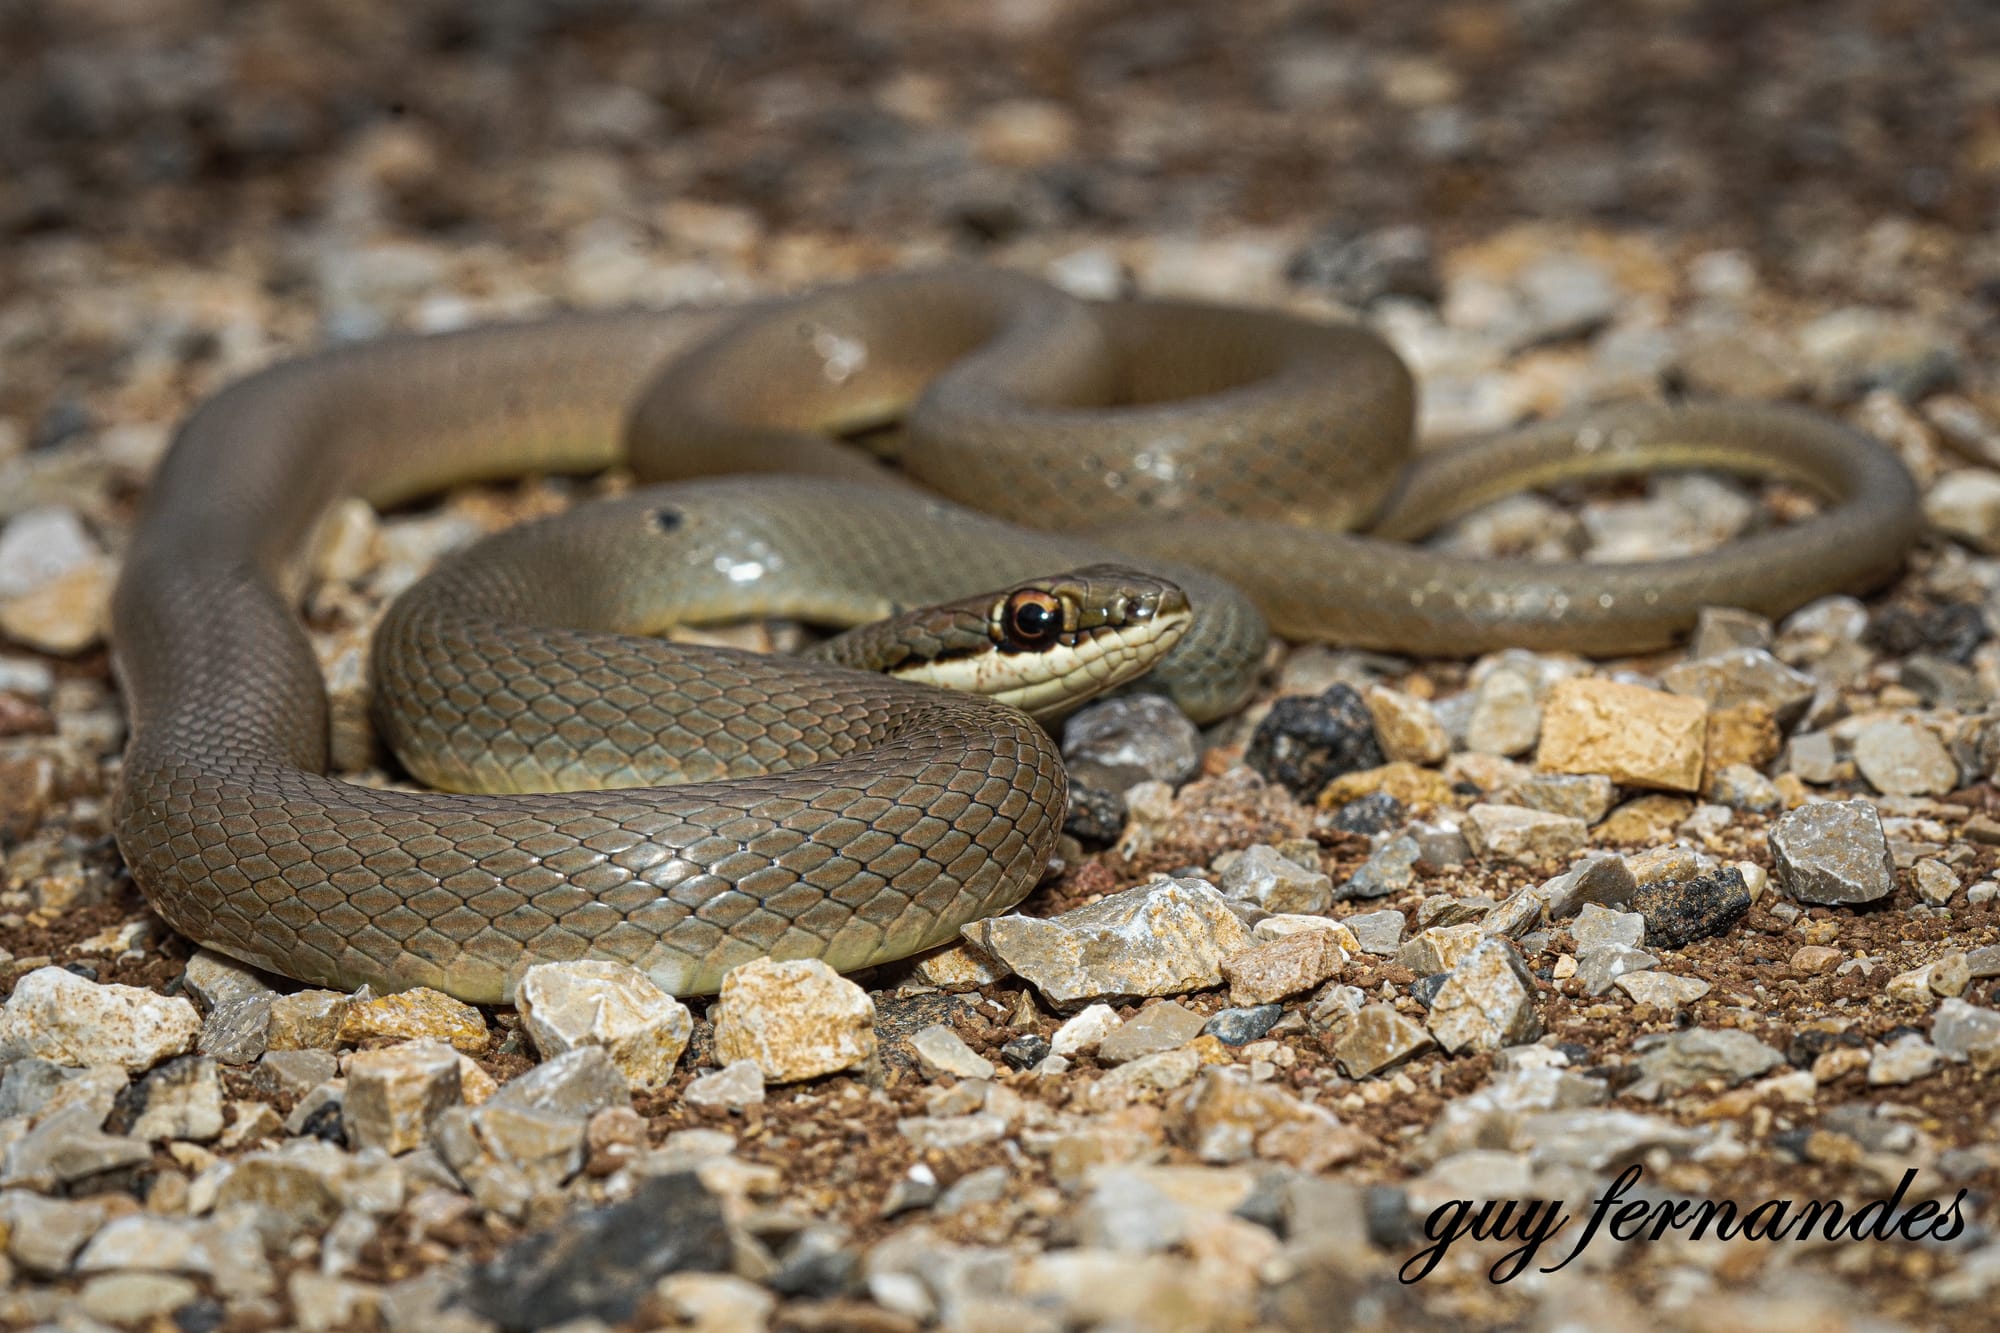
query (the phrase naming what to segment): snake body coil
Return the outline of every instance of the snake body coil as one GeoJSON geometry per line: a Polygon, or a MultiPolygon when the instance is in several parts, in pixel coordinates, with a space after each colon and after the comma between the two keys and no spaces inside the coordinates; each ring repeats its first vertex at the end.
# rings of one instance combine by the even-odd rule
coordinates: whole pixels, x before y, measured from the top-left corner
{"type": "MultiPolygon", "coordinates": [[[[457,561],[458,574],[522,613],[501,632],[458,618],[457,676],[422,686],[486,743],[515,716],[601,751],[583,725],[645,731],[645,744],[706,758],[693,785],[568,793],[442,794],[367,789],[326,778],[326,699],[289,591],[317,521],[346,494],[387,505],[462,480],[631,462],[643,477],[748,471],[803,474],[811,480],[700,483],[579,524],[541,563],[558,582],[586,565],[665,560],[639,618],[822,612],[847,619],[1119,553],[1130,563],[1192,565],[1228,577],[1288,636],[1459,655],[1510,643],[1608,653],[1661,646],[1712,603],[1772,612],[1892,574],[1918,529],[1914,486],[1888,451],[1824,419],[1794,410],[1734,406],[1616,409],[1406,469],[1412,386],[1395,355],[1365,330],[1179,302],[1084,306],[1017,276],[954,273],[887,279],[750,309],[579,317],[341,349],[260,373],[208,401],[188,420],[156,479],[116,596],[113,629],[133,724],[116,813],[117,838],[139,884],[164,918],[200,943],[310,983],[427,985],[483,1002],[506,998],[529,964],[588,955],[628,960],[674,991],[703,992],[745,958],[816,956],[844,969],[911,954],[1020,899],[1040,873],[1064,814],[1057,754],[1038,726],[1004,706],[825,668],[584,632],[568,623],[575,601],[457,561]],[[1451,561],[1395,542],[1514,485],[1664,464],[1779,474],[1826,499],[1820,515],[1707,556],[1632,567],[1451,561]],[[825,433],[899,416],[915,398],[898,471],[832,442],[825,433]],[[1094,533],[1025,535],[923,495],[918,486],[1032,527],[1094,533]],[[1322,531],[1374,522],[1375,539],[1322,531]]],[[[1240,703],[1246,678],[1225,661],[1264,634],[1256,613],[1208,583],[1188,591],[1205,618],[1174,653],[1172,691],[1197,713],[1240,703]]]]}

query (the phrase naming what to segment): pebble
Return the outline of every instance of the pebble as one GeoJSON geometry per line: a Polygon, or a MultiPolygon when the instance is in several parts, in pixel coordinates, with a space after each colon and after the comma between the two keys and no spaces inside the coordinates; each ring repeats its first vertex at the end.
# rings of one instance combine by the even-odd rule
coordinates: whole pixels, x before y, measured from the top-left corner
{"type": "Polygon", "coordinates": [[[1336,684],[1316,697],[1279,697],[1256,729],[1245,751],[1244,763],[1268,780],[1277,782],[1301,800],[1311,800],[1329,781],[1344,774],[1376,768],[1386,761],[1375,737],[1373,719],[1360,695],[1350,685],[1336,684]]]}
{"type": "Polygon", "coordinates": [[[1963,994],[1972,980],[1966,954],[1961,951],[1953,950],[1919,968],[1893,978],[1885,990],[1892,998],[1905,999],[1927,1004],[1939,997],[1954,998],[1963,994]]]}
{"type": "Polygon", "coordinates": [[[1615,943],[1604,943],[1578,949],[1575,979],[1587,997],[1605,994],[1621,977],[1653,968],[1660,962],[1654,955],[1637,948],[1615,943]]]}
{"type": "Polygon", "coordinates": [[[345,1094],[345,1079],[333,1078],[315,1086],[299,1099],[285,1119],[286,1132],[295,1135],[308,1135],[338,1143],[346,1143],[346,1136],[340,1103],[345,1094]]]}
{"type": "Polygon", "coordinates": [[[1406,835],[1393,839],[1374,851],[1340,887],[1335,897],[1344,900],[1379,898],[1404,891],[1415,882],[1415,864],[1421,859],[1427,859],[1418,838],[1406,835]]]}
{"type": "Polygon", "coordinates": [[[493,1099],[479,1108],[453,1107],[436,1117],[431,1137],[441,1157],[479,1207],[517,1220],[524,1218],[539,1200],[552,1198],[583,1166],[586,1122],[583,1118],[493,1099]]]}
{"type": "Polygon", "coordinates": [[[0,1227],[7,1257],[32,1273],[56,1277],[66,1273],[75,1255],[108,1218],[106,1199],[70,1200],[50,1199],[24,1189],[0,1193],[0,1227]]]}
{"type": "Polygon", "coordinates": [[[519,982],[515,1002],[537,1051],[546,1059],[587,1045],[603,1047],[633,1088],[656,1088],[668,1081],[693,1032],[693,1020],[688,1008],[631,965],[591,959],[533,965],[519,982]]]}
{"type": "Polygon", "coordinates": [[[1944,474],[1923,495],[1923,509],[1932,526],[1988,554],[2000,553],[2000,473],[1980,468],[1964,468],[1944,474]]]}
{"type": "Polygon", "coordinates": [[[286,1050],[268,1052],[259,1059],[251,1081],[259,1091],[294,1100],[314,1087],[336,1076],[339,1062],[331,1052],[319,1050],[286,1050]]]}
{"type": "Polygon", "coordinates": [[[1640,1079],[1627,1093],[1642,1100],[1657,1100],[1660,1096],[1691,1089],[1715,1079],[1725,1088],[1736,1087],[1785,1063],[1780,1052],[1748,1033],[1737,1029],[1696,1028],[1641,1037],[1632,1045],[1640,1079]]]}
{"type": "Polygon", "coordinates": [[[101,557],[102,551],[74,511],[57,505],[24,509],[0,526],[0,603],[34,591],[101,557]]]}
{"type": "Polygon", "coordinates": [[[1177,787],[1199,774],[1202,741],[1197,727],[1166,698],[1152,694],[1134,694],[1093,702],[1070,717],[1063,727],[1062,752],[1073,772],[1081,765],[1092,769],[1092,785],[1120,794],[1140,781],[1161,781],[1177,787]]]}
{"type": "Polygon", "coordinates": [[[1670,666],[1661,675],[1662,684],[1672,693],[1702,700],[1714,711],[1752,703],[1765,705],[1781,727],[1788,728],[1801,717],[1814,696],[1816,685],[1812,677],[1788,665],[1763,649],[1743,648],[1670,666]]]}
{"type": "Polygon", "coordinates": [[[1709,773],[1734,764],[1760,769],[1769,764],[1782,751],[1783,735],[1771,710],[1762,703],[1752,702],[1710,711],[1703,762],[1709,773]]]}
{"type": "Polygon", "coordinates": [[[765,1080],[762,1070],[755,1060],[735,1060],[716,1071],[699,1076],[690,1082],[682,1095],[691,1106],[735,1111],[748,1106],[762,1104],[765,1099],[765,1080]]]}
{"type": "Polygon", "coordinates": [[[1959,879],[1949,866],[1938,860],[1928,858],[1917,862],[1912,868],[1911,880],[1920,898],[1931,906],[1943,907],[1949,904],[1961,887],[1959,879]]]}
{"type": "Polygon", "coordinates": [[[924,954],[916,965],[916,976],[925,983],[949,991],[964,991],[995,983],[1003,979],[1007,973],[994,960],[964,940],[924,954]]]}
{"type": "Polygon", "coordinates": [[[1712,771],[1704,792],[1716,805],[1702,808],[1729,811],[1770,812],[1779,809],[1784,803],[1784,798],[1776,783],[1754,768],[1743,764],[1731,764],[1712,771]]]}
{"type": "Polygon", "coordinates": [[[724,977],[717,1008],[711,1007],[717,1057],[726,1064],[738,1060],[754,1060],[769,1083],[795,1082],[863,1065],[875,1055],[874,1006],[866,992],[819,960],[778,961],[760,958],[734,968],[724,977]]]}
{"type": "Polygon", "coordinates": [[[376,1037],[397,1040],[433,1039],[446,1042],[464,1054],[477,1055],[486,1050],[492,1040],[483,1017],[475,1007],[430,988],[420,987],[379,998],[351,1003],[340,1026],[340,1041],[357,1044],[376,1037]]]}
{"type": "Polygon", "coordinates": [[[1541,1021],[1535,1006],[1535,983],[1515,946],[1501,938],[1484,938],[1454,966],[1433,999],[1426,1021],[1431,1033],[1446,1052],[1487,1051],[1535,1040],[1541,1034],[1541,1021]]]}
{"type": "Polygon", "coordinates": [[[152,1152],[143,1140],[101,1132],[100,1125],[105,1118],[104,1108],[83,1103],[70,1103],[45,1112],[27,1132],[8,1144],[0,1171],[0,1186],[21,1186],[45,1192],[149,1160],[152,1152]]]}
{"type": "Polygon", "coordinates": [[[1094,1002],[1064,1022],[1057,1030],[1051,1040],[1051,1050],[1054,1055],[1065,1057],[1094,1053],[1106,1036],[1114,1032],[1123,1021],[1108,1004],[1094,1002]]]}
{"type": "Polygon", "coordinates": [[[1028,1033],[1010,1040],[1002,1045],[1000,1051],[1004,1064],[1017,1072],[1026,1070],[1038,1065],[1052,1054],[1052,1045],[1048,1038],[1035,1033],[1028,1033]]]}
{"type": "MultiPolygon", "coordinates": [[[[1096,775],[1079,767],[1072,767],[1069,772],[1069,793],[1063,828],[1065,834],[1085,844],[1104,845],[1117,842],[1124,830],[1127,816],[1127,803],[1123,795],[1091,785],[1096,775]]],[[[1156,784],[1170,793],[1165,784],[1156,784]]]]}
{"type": "Polygon", "coordinates": [[[1435,1044],[1425,1027],[1387,1004],[1373,1004],[1365,1007],[1332,1030],[1328,1048],[1347,1077],[1357,1079],[1368,1078],[1429,1049],[1435,1044]]]}
{"type": "Polygon", "coordinates": [[[1356,1156],[1363,1148],[1361,1137],[1326,1109],[1298,1099],[1269,1084],[1252,1081],[1244,1070],[1225,1066],[1210,1066],[1172,1109],[1168,1118],[1173,1136],[1205,1164],[1226,1165],[1257,1158],[1284,1161],[1304,1171],[1317,1172],[1356,1156]]]}
{"type": "Polygon", "coordinates": [[[104,1126],[109,1132],[150,1141],[207,1141],[223,1132],[222,1084],[216,1062],[207,1056],[193,1055],[174,1058],[156,1068],[122,1092],[104,1126]]]}
{"type": "Polygon", "coordinates": [[[1378,791],[1341,805],[1334,813],[1329,823],[1335,831],[1372,837],[1385,833],[1402,824],[1407,816],[1407,810],[1403,803],[1388,791],[1378,791]]]}
{"type": "Polygon", "coordinates": [[[1822,975],[1832,972],[1842,959],[1841,952],[1837,949],[1819,945],[1805,945],[1795,951],[1787,962],[1791,970],[1801,975],[1822,975]]]}
{"type": "Polygon", "coordinates": [[[1877,791],[1894,796],[1940,795],[1957,788],[1959,771],[1948,750],[1932,731],[1911,721],[1880,721],[1862,728],[1852,741],[1853,760],[1862,775],[1877,791]]]}
{"type": "Polygon", "coordinates": [[[1645,919],[1646,938],[1661,948],[1678,948],[1695,940],[1723,935],[1750,910],[1752,899],[1741,873],[1732,866],[1710,874],[1689,879],[1644,885],[1634,892],[1630,906],[1645,919]]]}
{"type": "Polygon", "coordinates": [[[1433,766],[1443,761],[1450,751],[1450,738],[1432,705],[1426,699],[1374,684],[1368,688],[1364,697],[1382,754],[1390,761],[1400,761],[1433,766]]]}
{"type": "MultiPolygon", "coordinates": [[[[1359,232],[1335,224],[1306,242],[1288,261],[1286,275],[1296,285],[1323,289],[1345,306],[1362,310],[1391,295],[1433,303],[1441,292],[1430,239],[1422,227],[1405,224],[1359,232]]],[[[1282,56],[1273,76],[1283,85],[1301,84],[1312,90],[1330,84],[1349,85],[1356,78],[1352,66],[1330,67],[1327,62],[1310,59],[1316,53],[1294,52],[1282,56]]]]}
{"type": "Polygon", "coordinates": [[[183,983],[205,1013],[222,1004],[250,998],[275,996],[276,992],[267,975],[249,965],[202,947],[195,951],[188,961],[183,972],[183,983]]]}
{"type": "Polygon", "coordinates": [[[458,1052],[443,1042],[423,1040],[353,1054],[346,1067],[347,1089],[342,1105],[343,1123],[351,1142],[358,1147],[376,1147],[393,1155],[409,1151],[427,1142],[432,1123],[446,1110],[463,1102],[458,1052]]]}
{"type": "Polygon", "coordinates": [[[1679,824],[1693,812],[1693,803],[1683,797],[1657,793],[1623,802],[1593,831],[1600,843],[1653,843],[1671,835],[1679,824]]]}
{"type": "Polygon", "coordinates": [[[1688,646],[1687,657],[1694,659],[1716,656],[1736,648],[1769,649],[1773,636],[1773,626],[1769,619],[1755,613],[1732,607],[1703,607],[1698,613],[1696,628],[1688,646]]]}
{"type": "Polygon", "coordinates": [[[128,1083],[123,1070],[115,1067],[103,1067],[82,1071],[33,1056],[19,1056],[0,1066],[0,1120],[34,1116],[52,1104],[60,1105],[63,1101],[78,1100],[77,1085],[88,1082],[93,1085],[82,1095],[95,1103],[101,1102],[107,1114],[113,1101],[128,1083]]]}
{"type": "Polygon", "coordinates": [[[1101,1063],[1119,1065],[1160,1052],[1178,1048],[1195,1039],[1204,1030],[1205,1018],[1173,1000],[1165,1000],[1151,1004],[1107,1032],[1096,1043],[1095,1052],[1101,1063]]]}
{"type": "Polygon", "coordinates": [[[1599,852],[1588,856],[1572,865],[1570,869],[1536,887],[1534,892],[1542,902],[1545,915],[1552,921],[1568,919],[1592,904],[1605,908],[1622,908],[1628,903],[1638,884],[1626,858],[1610,853],[1599,852]]]}
{"type": "Polygon", "coordinates": [[[1803,781],[1817,785],[1831,784],[1852,775],[1852,770],[1843,765],[1832,736],[1825,732],[1802,732],[1790,738],[1785,751],[1785,770],[1803,781]]]}
{"type": "Polygon", "coordinates": [[[166,1317],[194,1301],[201,1293],[191,1280],[170,1274],[132,1272],[104,1274],[90,1278],[78,1292],[78,1307],[85,1316],[114,1325],[131,1326],[166,1317]]]}
{"type": "Polygon", "coordinates": [[[191,1002],[135,987],[89,981],[63,968],[48,966],[35,969],[18,980],[0,1015],[0,1052],[30,1055],[59,1064],[77,1066],[112,1064],[136,1073],[169,1057],[193,1050],[202,1024],[191,1002]]]}
{"type": "Polygon", "coordinates": [[[1908,1033],[1891,1042],[1876,1045],[1871,1052],[1866,1075],[1868,1086],[1893,1086],[1907,1084],[1929,1076],[1936,1071],[1942,1061],[1941,1053],[1920,1035],[1908,1033]]]}
{"type": "Polygon", "coordinates": [[[919,1065],[927,1076],[934,1079],[943,1076],[967,1079],[990,1079],[996,1074],[995,1066],[972,1050],[958,1033],[945,1024],[932,1024],[920,1030],[908,1039],[919,1065]]]}
{"type": "Polygon", "coordinates": [[[728,1273],[679,1272],[659,1279],[653,1287],[654,1297],[664,1315],[696,1333],[756,1333],[770,1326],[778,1298],[754,1283],[728,1273]]]}
{"type": "Polygon", "coordinates": [[[1278,1001],[1315,987],[1338,973],[1350,956],[1332,931],[1304,931],[1250,947],[1224,959],[1220,970],[1229,984],[1229,1003],[1239,1006],[1263,1005],[1278,1001]]]}
{"type": "Polygon", "coordinates": [[[1448,972],[1467,956],[1485,936],[1478,922],[1464,924],[1426,927],[1400,946],[1395,956],[1396,963],[1424,977],[1448,972]]]}
{"type": "Polygon", "coordinates": [[[1812,803],[1787,813],[1773,824],[1767,837],[1774,862],[1774,876],[1781,890],[1798,901],[1819,904],[1869,903],[1888,895],[1894,888],[1895,867],[1878,812],[1870,802],[1857,801],[1812,803]]]}
{"type": "Polygon", "coordinates": [[[1268,844],[1253,844],[1232,860],[1220,876],[1220,889],[1229,897],[1273,913],[1323,914],[1330,908],[1334,896],[1331,878],[1317,869],[1299,865],[1268,844]]]}
{"type": "Polygon", "coordinates": [[[0,837],[12,841],[22,839],[39,827],[58,795],[62,774],[56,756],[38,747],[31,749],[0,749],[0,837]]]}
{"type": "Polygon", "coordinates": [[[1616,794],[1616,783],[1602,773],[1531,773],[1510,786],[1503,792],[1506,803],[1577,818],[1589,825],[1601,821],[1609,811],[1616,794]]]}
{"type": "MultiPolygon", "coordinates": [[[[898,1120],[898,1132],[921,1152],[951,1152],[998,1140],[1008,1131],[1007,1121],[999,1115],[976,1112],[962,1115],[908,1117],[898,1120]]],[[[1142,1075],[1132,1083],[1144,1083],[1143,1076],[1155,1068],[1152,1061],[1168,1059],[1182,1054],[1175,1051],[1128,1064],[1101,1082],[1108,1083],[1123,1073],[1142,1075]]],[[[1176,1081],[1149,1085],[1156,1088],[1178,1086],[1176,1081]]]]}
{"type": "Polygon", "coordinates": [[[1917,402],[1931,391],[1950,387],[1956,378],[1959,353],[1944,334],[1917,317],[1866,306],[1852,306],[1826,314],[1805,324],[1798,332],[1799,349],[1814,369],[1822,390],[1837,399],[1856,396],[1884,387],[1906,402],[1917,402]]]}
{"type": "Polygon", "coordinates": [[[1247,1007],[1233,1007],[1219,1011],[1207,1020],[1200,1030],[1202,1034],[1211,1035],[1227,1046],[1239,1047],[1264,1037],[1285,1013],[1282,1005],[1273,1003],[1247,1007]]]}
{"type": "Polygon", "coordinates": [[[675,1172],[645,1181],[627,1200],[571,1214],[552,1227],[523,1237],[475,1269],[464,1295],[473,1310],[506,1330],[544,1329],[584,1320],[629,1321],[655,1284],[672,1273],[728,1271],[733,1251],[721,1201],[707,1191],[693,1172],[675,1172]]]}
{"type": "Polygon", "coordinates": [[[1400,947],[1407,922],[1403,913],[1391,908],[1342,918],[1341,924],[1347,927],[1354,936],[1359,951],[1376,956],[1393,956],[1400,947]]]}
{"type": "Polygon", "coordinates": [[[1478,753],[1506,756],[1522,755],[1534,746],[1543,721],[1542,694],[1537,664],[1531,659],[1524,662],[1504,653],[1495,667],[1487,672],[1477,685],[1465,732],[1465,748],[1478,753]]]}
{"type": "Polygon", "coordinates": [[[341,1043],[343,1026],[354,999],[344,992],[321,989],[310,989],[275,997],[270,1001],[269,1018],[265,1034],[267,1048],[281,1050],[304,1049],[333,1049],[341,1043]]]}
{"type": "Polygon", "coordinates": [[[1711,988],[1710,983],[1696,978],[1688,978],[1651,970],[1643,970],[1626,974],[1617,978],[1614,984],[1636,1004],[1647,1005],[1669,1012],[1675,1011],[1702,998],[1711,988]]]}
{"type": "Polygon", "coordinates": [[[268,1035],[274,995],[252,994],[224,1000],[212,1006],[203,1022],[197,1045],[200,1052],[229,1065],[246,1065],[256,1061],[268,1050],[268,1035]]]}
{"type": "Polygon", "coordinates": [[[1694,791],[1700,787],[1705,751],[1708,708],[1701,700],[1607,680],[1579,677],[1557,682],[1550,691],[1543,712],[1536,766],[1548,771],[1575,774],[1601,774],[1623,785],[1677,791],[1694,791]]]}
{"type": "Polygon", "coordinates": [[[1582,819],[1518,806],[1478,803],[1466,810],[1465,835],[1473,853],[1483,859],[1512,861],[1524,865],[1534,865],[1572,855],[1584,846],[1588,831],[1582,819]]]}
{"type": "Polygon", "coordinates": [[[1433,866],[1445,868],[1461,865],[1472,858],[1470,847],[1461,827],[1455,822],[1443,823],[1419,823],[1412,826],[1411,836],[1418,846],[1419,859],[1433,866]]]}
{"type": "Polygon", "coordinates": [[[1636,949],[1645,941],[1647,925],[1645,917],[1637,912],[1614,911],[1596,903],[1585,903],[1570,926],[1571,936],[1579,953],[1603,946],[1614,945],[1636,949]]]}
{"type": "Polygon", "coordinates": [[[101,641],[108,625],[110,602],[118,571],[110,558],[98,558],[66,571],[32,590],[0,600],[0,635],[22,646],[56,656],[78,655],[101,641]]]}
{"type": "Polygon", "coordinates": [[[1958,1062],[1969,1062],[1976,1071],[1986,1073],[2000,1067],[2000,1012],[1971,1004],[1959,998],[1947,997],[1939,1005],[1932,1019],[1929,1042],[1945,1057],[1958,1062]]]}
{"type": "Polygon", "coordinates": [[[1249,933],[1218,891],[1200,879],[1159,879],[1047,919],[1013,915],[983,920],[964,927],[965,936],[1032,984],[1053,1005],[1061,1010],[1106,998],[1177,995],[1221,984],[1220,961],[1250,945],[1249,933]]]}
{"type": "Polygon", "coordinates": [[[630,1093],[623,1076],[601,1047],[583,1047],[545,1061],[505,1083],[489,1100],[496,1105],[534,1109],[581,1121],[604,1110],[630,1105],[630,1093]]]}

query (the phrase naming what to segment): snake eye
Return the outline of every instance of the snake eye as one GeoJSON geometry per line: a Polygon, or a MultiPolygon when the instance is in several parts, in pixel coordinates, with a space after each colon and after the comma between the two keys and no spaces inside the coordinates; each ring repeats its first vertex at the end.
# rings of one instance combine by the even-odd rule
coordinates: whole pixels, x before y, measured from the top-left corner
{"type": "Polygon", "coordinates": [[[1054,642],[1062,630],[1063,618],[1061,606],[1055,597],[1039,590],[1025,590],[1014,593],[1008,600],[1003,617],[1003,628],[1007,646],[1018,649],[1032,650],[1045,647],[1054,642]]]}

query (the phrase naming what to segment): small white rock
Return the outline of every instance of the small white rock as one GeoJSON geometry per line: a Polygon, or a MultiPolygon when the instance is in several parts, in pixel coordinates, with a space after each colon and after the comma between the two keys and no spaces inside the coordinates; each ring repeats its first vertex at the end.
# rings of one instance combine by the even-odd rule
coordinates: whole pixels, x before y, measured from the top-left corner
{"type": "Polygon", "coordinates": [[[756,959],[732,969],[723,979],[714,1026],[717,1057],[726,1063],[744,1059],[755,1061],[769,1083],[794,1082],[862,1065],[875,1054],[874,1006],[864,990],[821,961],[756,959]]]}
{"type": "Polygon", "coordinates": [[[697,1077],[687,1087],[683,1097],[689,1104],[701,1107],[734,1110],[745,1106],[762,1103],[765,1099],[765,1079],[762,1071],[754,1060],[736,1060],[717,1071],[697,1077]]]}
{"type": "Polygon", "coordinates": [[[394,1155],[422,1146],[428,1139],[432,1123],[440,1114],[463,1101],[459,1054],[451,1046],[441,1041],[421,1040],[354,1054],[347,1064],[347,1091],[342,1103],[342,1120],[357,1147],[376,1147],[394,1155]]]}
{"type": "Polygon", "coordinates": [[[933,1024],[912,1035],[910,1043],[924,1072],[934,1078],[943,1075],[972,1079],[992,1078],[996,1070],[992,1063],[975,1053],[958,1033],[945,1024],[933,1024]]]}
{"type": "Polygon", "coordinates": [[[693,1031],[693,1019],[687,1008],[641,972],[626,964],[608,961],[580,960],[537,965],[528,969],[519,985],[516,1001],[534,1045],[545,1059],[585,1046],[601,1046],[634,1088],[653,1088],[668,1080],[693,1031]]]}
{"type": "Polygon", "coordinates": [[[1094,1052],[1106,1036],[1121,1025],[1123,1021],[1109,1005],[1095,1002],[1063,1023],[1051,1038],[1051,1055],[1067,1057],[1094,1052]]]}
{"type": "Polygon", "coordinates": [[[164,1059],[191,1051],[202,1025],[192,1003],[182,998],[161,996],[142,988],[92,982],[62,968],[46,965],[21,978],[0,1014],[0,1049],[10,1048],[59,1064],[75,1066],[117,1064],[132,1072],[144,1071],[164,1059]]]}

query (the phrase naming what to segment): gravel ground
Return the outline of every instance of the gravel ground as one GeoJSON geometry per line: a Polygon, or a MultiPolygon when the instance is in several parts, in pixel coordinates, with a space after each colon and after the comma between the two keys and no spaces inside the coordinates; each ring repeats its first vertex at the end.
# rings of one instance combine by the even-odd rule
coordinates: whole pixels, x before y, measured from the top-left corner
{"type": "MultiPolygon", "coordinates": [[[[0,1325],[213,1328],[1188,1329],[1365,1326],[1983,1327],[1998,1283],[2000,847],[2000,11],[1979,0],[1185,4],[732,5],[16,0],[0,5],[0,1017],[0,1325]],[[1079,792],[1059,873],[969,948],[847,982],[803,968],[746,969],[723,1005],[681,1005],[612,970],[551,970],[525,1012],[303,991],[196,954],[147,915],[106,832],[124,726],[102,633],[104,601],[149,471],[188,406],[234,376],[325,342],[574,307],[732,298],[948,257],[989,259],[1091,294],[1184,292],[1371,319],[1412,362],[1434,440],[1600,401],[1692,394],[1806,400],[1887,440],[1921,481],[1934,529],[1896,586],[1863,602],[1831,598],[1774,625],[1718,611],[1684,651],[1611,663],[1507,652],[1471,664],[1275,648],[1260,704],[1205,735],[1151,704],[1108,704],[1068,740],[1079,792]],[[1521,1210],[1429,1257],[1435,1234],[1483,1200],[1560,1199],[1573,1220],[1516,1273],[1521,1210]],[[1611,1188],[1682,1221],[1623,1244],[1601,1233],[1555,1273],[1611,1188]],[[1802,1206],[1891,1199],[1846,1234],[1797,1237],[1802,1206]],[[1724,1200],[1762,1220],[1734,1240],[1690,1235],[1698,1206],[1724,1200]]],[[[1625,560],[1703,549],[1810,503],[1787,489],[1696,476],[1503,501],[1438,539],[1463,551],[1625,560]]],[[[445,549],[598,488],[544,480],[464,491],[413,513],[344,512],[306,600],[342,719],[361,715],[357,648],[386,599],[445,549]]],[[[348,772],[391,781],[351,724],[335,747],[348,772]]]]}

